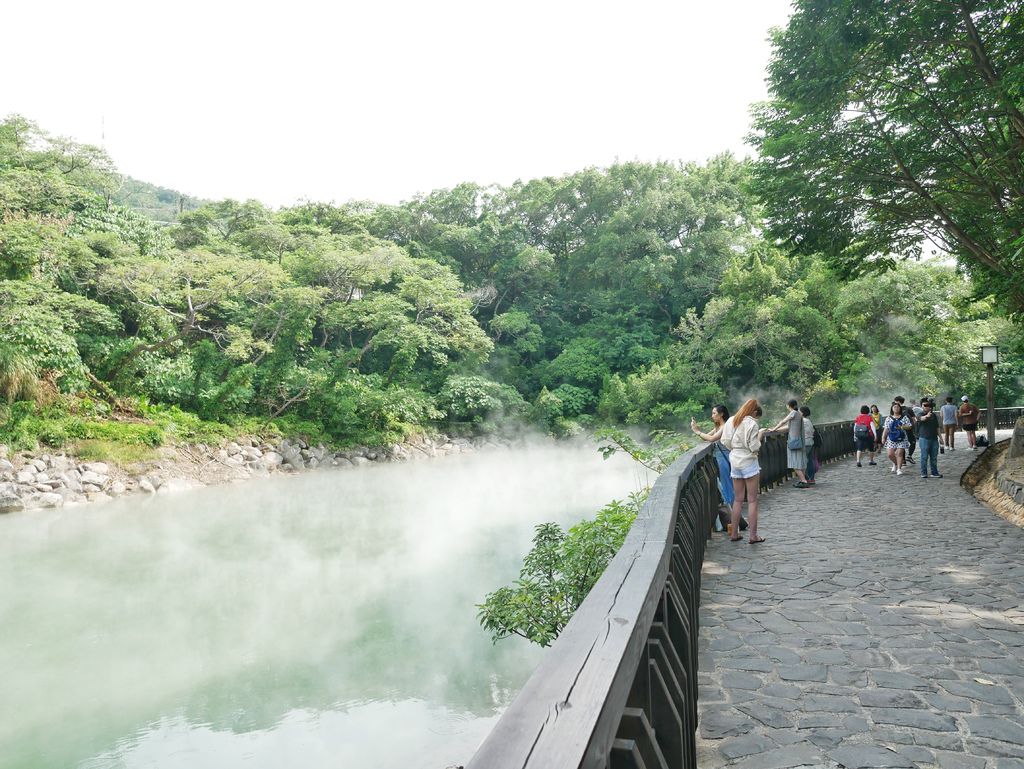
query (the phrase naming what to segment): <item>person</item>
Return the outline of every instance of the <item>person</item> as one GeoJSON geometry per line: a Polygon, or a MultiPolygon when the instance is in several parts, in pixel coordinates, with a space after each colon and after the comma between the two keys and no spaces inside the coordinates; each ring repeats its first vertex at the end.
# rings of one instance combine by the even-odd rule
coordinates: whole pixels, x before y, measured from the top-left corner
{"type": "MultiPolygon", "coordinates": [[[[856,451],[856,467],[862,467],[862,454],[869,453],[869,466],[875,466],[875,448],[877,441],[876,423],[867,405],[861,405],[859,415],[855,418],[853,428],[856,451]]],[[[877,410],[877,406],[872,407],[877,410]]]]}
{"type": "Polygon", "coordinates": [[[954,404],[952,395],[945,398],[945,403],[941,408],[941,413],[943,429],[943,437],[945,446],[948,450],[953,451],[955,442],[955,436],[958,418],[958,409],[954,404]]]}
{"type": "Polygon", "coordinates": [[[977,406],[970,402],[968,396],[965,395],[961,397],[962,404],[959,410],[959,415],[962,428],[966,435],[970,451],[976,451],[976,430],[980,411],[977,406]]]}
{"type": "Polygon", "coordinates": [[[814,439],[815,429],[810,417],[811,412],[810,408],[805,405],[798,408],[802,415],[802,427],[803,431],[802,435],[806,456],[806,469],[805,474],[807,484],[812,486],[816,484],[815,480],[817,468],[815,461],[815,450],[814,439]]]}
{"type": "Polygon", "coordinates": [[[922,400],[922,406],[923,412],[917,423],[918,435],[918,441],[921,448],[920,477],[925,480],[928,476],[928,467],[930,462],[931,472],[931,478],[941,478],[937,465],[939,442],[938,436],[939,432],[939,422],[938,415],[934,413],[932,401],[922,400]]]}
{"type": "Polygon", "coordinates": [[[901,476],[905,459],[906,451],[910,444],[907,435],[912,426],[909,418],[903,414],[902,405],[897,401],[893,401],[890,411],[890,415],[886,419],[883,431],[883,441],[892,465],[891,471],[901,476]]]}
{"type": "Polygon", "coordinates": [[[726,421],[722,428],[721,442],[728,450],[734,489],[734,498],[732,512],[732,541],[743,539],[739,532],[743,499],[746,498],[749,527],[749,545],[765,541],[758,533],[758,498],[760,479],[760,468],[758,454],[761,444],[761,429],[754,415],[759,413],[759,405],[756,399],[748,399],[731,419],[726,421]]]}
{"type": "Polygon", "coordinates": [[[872,404],[870,408],[870,414],[873,422],[875,442],[875,449],[876,453],[881,449],[882,441],[882,416],[879,408],[876,404],[872,404]]]}
{"type": "Polygon", "coordinates": [[[785,428],[788,432],[787,447],[787,467],[795,473],[799,480],[793,485],[797,488],[809,488],[805,474],[806,462],[806,452],[804,448],[802,421],[802,415],[798,409],[798,403],[796,399],[791,399],[786,404],[789,410],[776,426],[770,429],[769,432],[778,432],[785,428]]]}
{"type": "MultiPolygon", "coordinates": [[[[730,415],[727,407],[723,404],[717,404],[712,409],[711,416],[715,429],[710,433],[703,433],[695,418],[691,417],[691,428],[698,437],[705,441],[714,442],[713,450],[719,468],[718,485],[723,503],[731,515],[734,499],[733,482],[731,478],[731,467],[727,450],[720,441],[723,427],[730,415]]],[[[741,517],[740,524],[740,530],[745,530],[748,525],[746,520],[741,517]]]]}
{"type": "Polygon", "coordinates": [[[911,428],[907,433],[907,438],[909,445],[905,457],[905,464],[917,464],[913,457],[916,447],[916,435],[913,428],[915,423],[915,414],[913,400],[908,407],[903,396],[897,396],[894,400],[900,404],[904,416],[910,420],[911,428]]]}

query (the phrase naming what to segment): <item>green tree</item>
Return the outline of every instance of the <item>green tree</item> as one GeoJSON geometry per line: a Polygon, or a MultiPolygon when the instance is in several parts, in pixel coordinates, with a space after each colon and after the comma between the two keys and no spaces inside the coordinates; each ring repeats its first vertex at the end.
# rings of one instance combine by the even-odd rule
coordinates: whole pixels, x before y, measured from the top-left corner
{"type": "Polygon", "coordinates": [[[985,1],[894,3],[878,0],[798,0],[786,29],[775,33],[773,58],[769,68],[770,100],[756,110],[753,139],[760,157],[754,175],[768,212],[771,234],[804,253],[824,253],[847,274],[856,275],[891,266],[894,260],[917,256],[925,240],[955,255],[977,281],[979,293],[999,293],[1016,312],[1024,309],[1024,290],[1020,278],[1024,265],[1024,168],[1020,160],[1024,142],[1024,13],[1020,1],[985,1]]]}

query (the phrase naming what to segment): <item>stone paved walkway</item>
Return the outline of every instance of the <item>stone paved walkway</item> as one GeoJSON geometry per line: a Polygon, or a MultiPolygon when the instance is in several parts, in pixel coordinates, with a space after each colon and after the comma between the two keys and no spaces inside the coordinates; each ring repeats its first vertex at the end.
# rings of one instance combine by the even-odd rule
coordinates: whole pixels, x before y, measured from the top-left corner
{"type": "Polygon", "coordinates": [[[995,515],[959,488],[959,477],[976,454],[960,450],[939,457],[944,479],[921,480],[915,465],[902,478],[890,474],[888,463],[857,469],[849,459],[822,468],[817,489],[782,487],[763,495],[761,533],[768,541],[754,546],[715,534],[705,560],[701,613],[698,760],[700,768],[783,769],[790,767],[942,767],[948,769],[1024,769],[1024,531],[995,515]]]}

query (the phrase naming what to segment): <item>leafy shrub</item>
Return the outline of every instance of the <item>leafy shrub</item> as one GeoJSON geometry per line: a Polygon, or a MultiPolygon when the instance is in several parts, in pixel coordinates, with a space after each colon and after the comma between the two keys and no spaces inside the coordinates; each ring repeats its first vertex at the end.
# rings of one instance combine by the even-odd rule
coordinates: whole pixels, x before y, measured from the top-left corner
{"type": "Polygon", "coordinates": [[[647,494],[633,494],[627,502],[614,500],[601,509],[593,519],[584,520],[565,531],[553,522],[536,526],[532,549],[525,557],[519,577],[514,584],[490,593],[479,606],[478,620],[491,633],[493,642],[514,634],[546,647],[555,640],[621,546],[647,494]]]}

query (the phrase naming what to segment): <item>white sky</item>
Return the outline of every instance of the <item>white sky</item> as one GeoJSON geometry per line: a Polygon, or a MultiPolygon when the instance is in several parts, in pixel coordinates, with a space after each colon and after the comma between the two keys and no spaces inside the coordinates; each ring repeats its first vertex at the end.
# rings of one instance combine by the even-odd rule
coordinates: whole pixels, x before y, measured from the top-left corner
{"type": "Polygon", "coordinates": [[[429,190],[468,181],[505,183],[631,159],[701,160],[726,149],[745,156],[750,104],[765,97],[764,74],[769,55],[768,28],[785,24],[790,0],[653,1],[493,0],[282,2],[60,0],[6,3],[1,57],[0,116],[19,112],[53,133],[96,144],[102,142],[123,172],[203,198],[254,197],[276,206],[302,199],[398,201],[429,190]]]}

